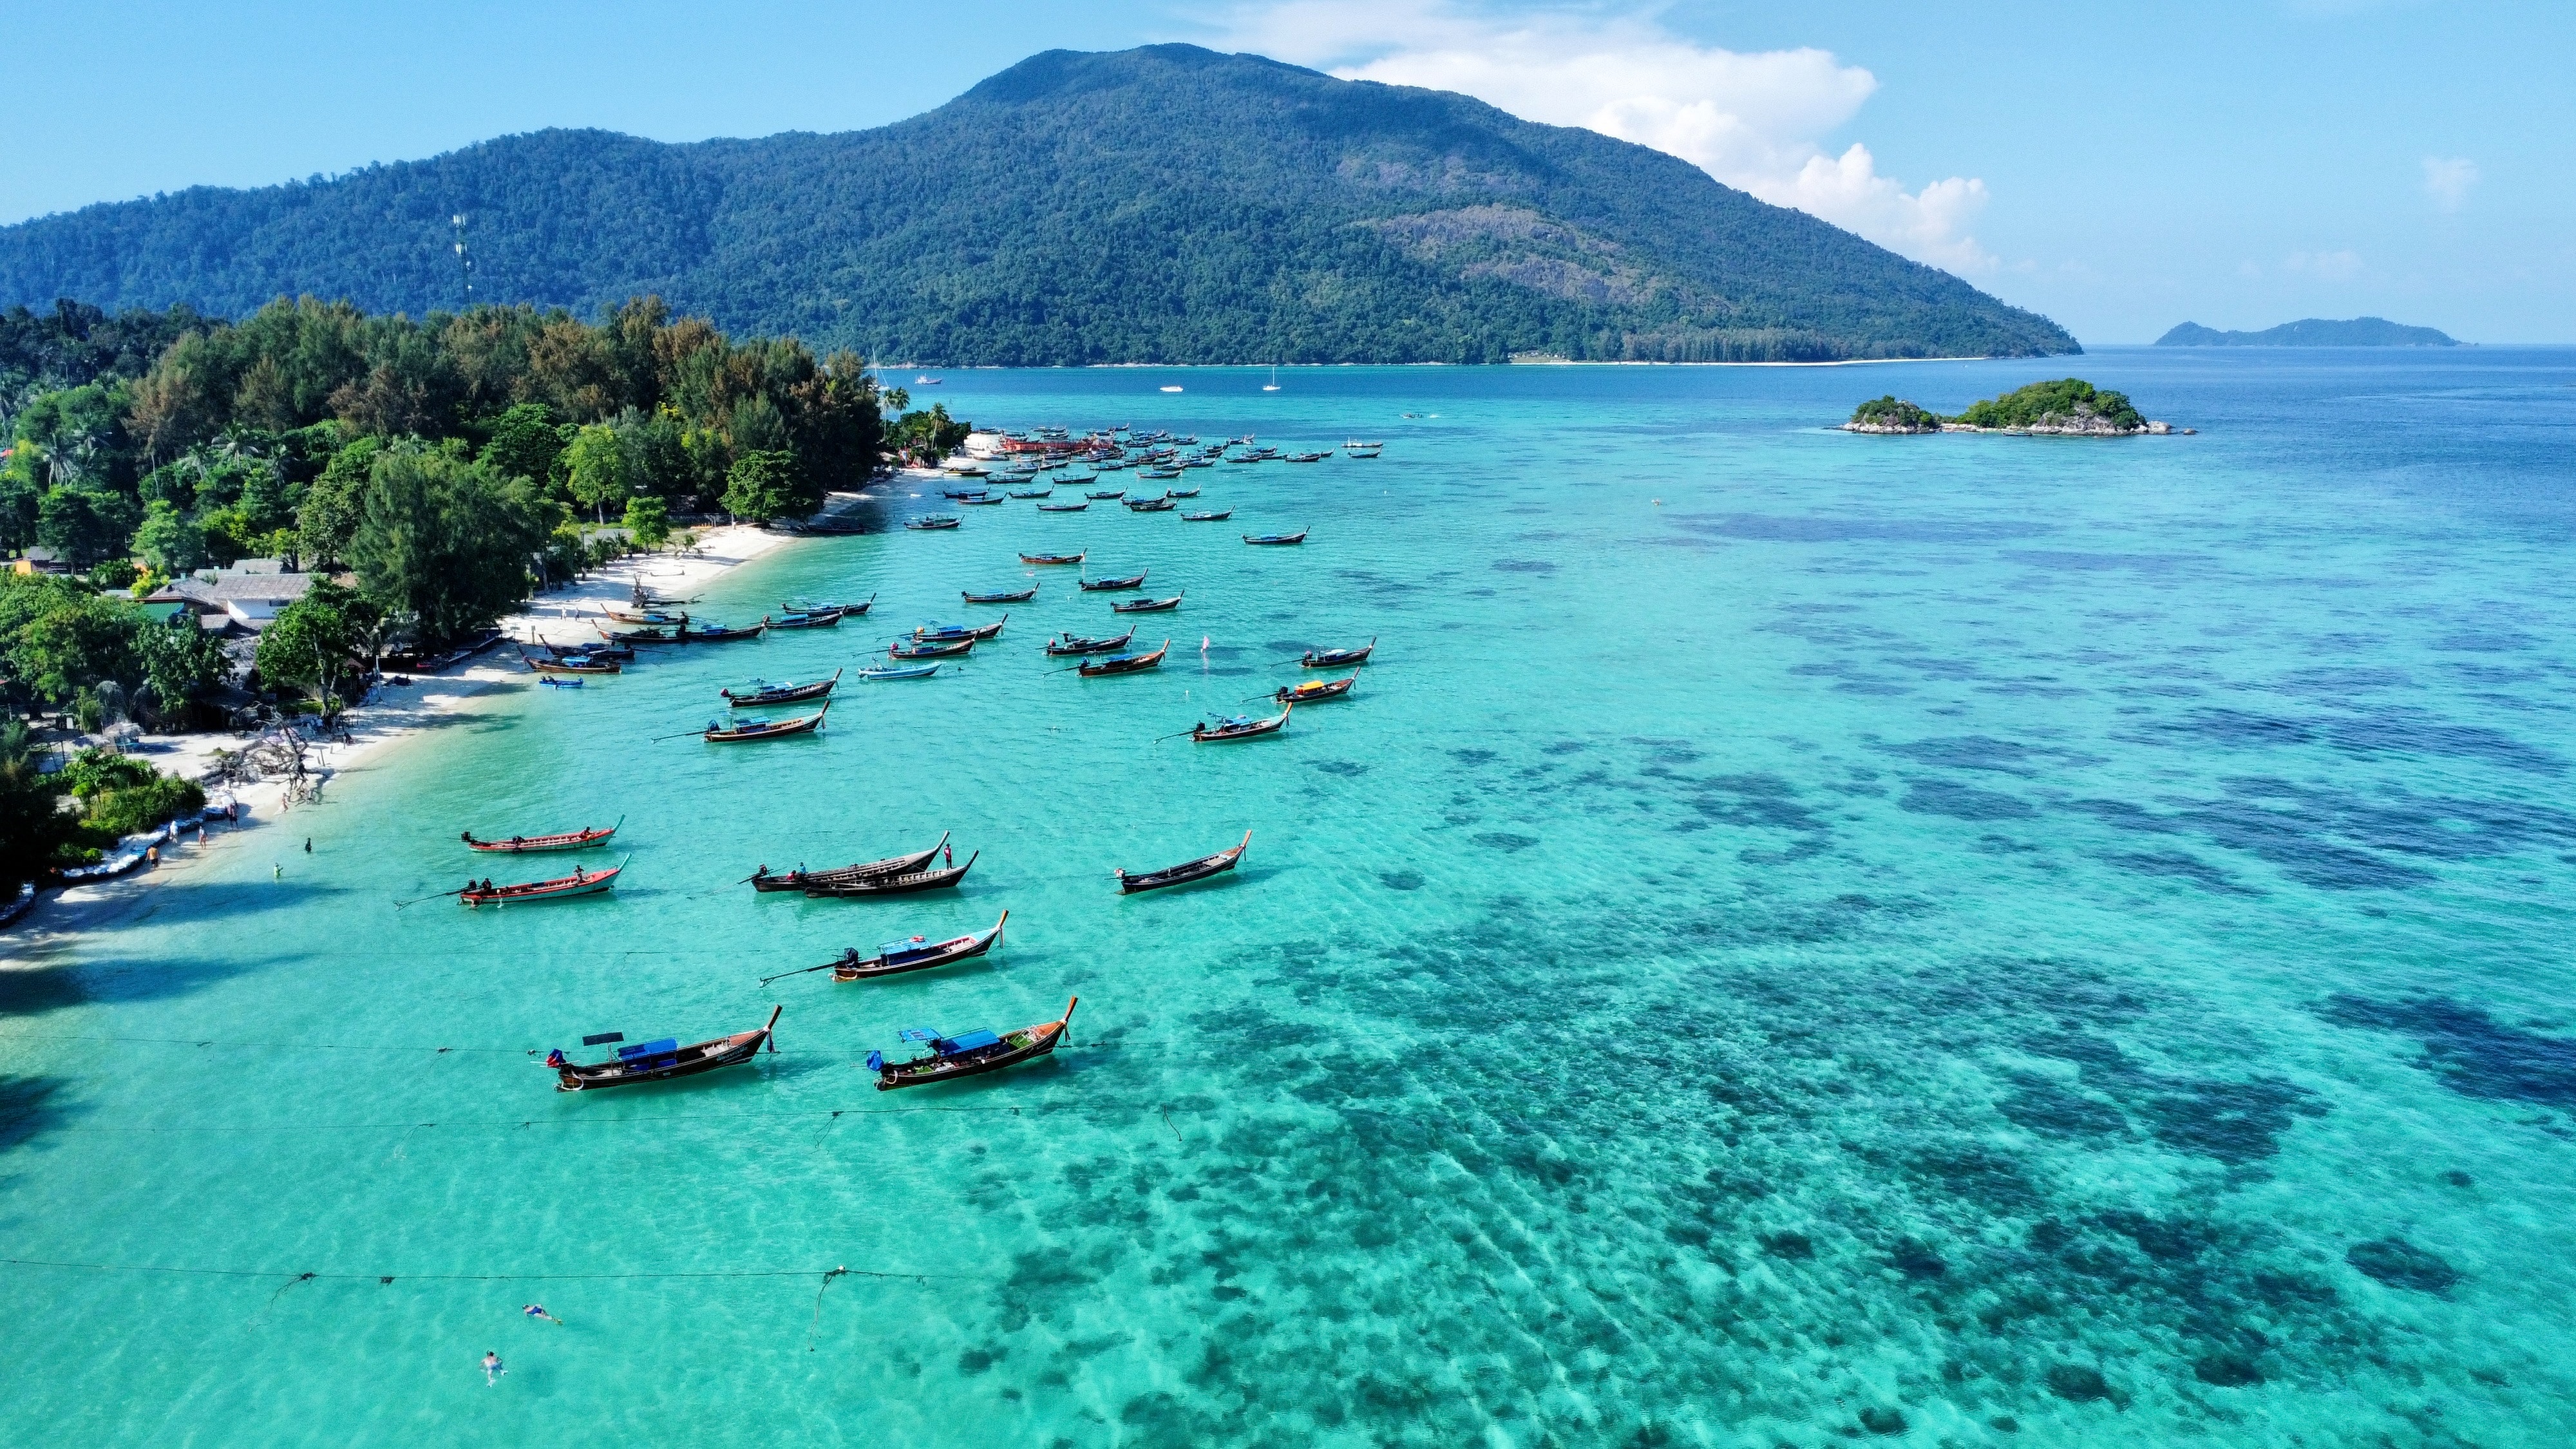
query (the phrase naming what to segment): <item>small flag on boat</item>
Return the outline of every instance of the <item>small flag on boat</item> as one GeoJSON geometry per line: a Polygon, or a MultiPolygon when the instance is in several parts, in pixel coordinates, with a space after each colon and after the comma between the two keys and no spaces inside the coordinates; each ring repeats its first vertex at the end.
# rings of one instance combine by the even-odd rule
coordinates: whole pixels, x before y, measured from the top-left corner
{"type": "Polygon", "coordinates": [[[545,1065],[555,1068],[560,1068],[569,1064],[560,1049],[552,1049],[545,1061],[545,1065]]]}
{"type": "Polygon", "coordinates": [[[882,1071],[884,1067],[884,1059],[881,1051],[871,1051],[866,1061],[866,1068],[873,1072],[882,1071]]]}

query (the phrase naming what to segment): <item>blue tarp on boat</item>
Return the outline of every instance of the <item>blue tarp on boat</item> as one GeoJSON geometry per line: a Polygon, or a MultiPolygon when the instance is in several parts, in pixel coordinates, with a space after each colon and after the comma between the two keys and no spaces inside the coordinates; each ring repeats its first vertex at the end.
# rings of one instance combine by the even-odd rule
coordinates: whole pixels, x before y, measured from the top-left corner
{"type": "Polygon", "coordinates": [[[622,1046],[618,1048],[617,1055],[622,1060],[629,1060],[639,1056],[657,1055],[676,1052],[679,1044],[675,1038],[665,1038],[645,1043],[622,1046]]]}
{"type": "Polygon", "coordinates": [[[996,1044],[1000,1040],[992,1031],[979,1029],[965,1033],[941,1043],[936,1044],[942,1055],[956,1054],[996,1044]]]}

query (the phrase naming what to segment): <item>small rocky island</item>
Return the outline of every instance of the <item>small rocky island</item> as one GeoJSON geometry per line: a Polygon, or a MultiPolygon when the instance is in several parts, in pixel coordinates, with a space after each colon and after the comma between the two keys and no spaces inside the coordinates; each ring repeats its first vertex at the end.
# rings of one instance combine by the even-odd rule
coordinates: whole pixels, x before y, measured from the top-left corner
{"type": "Polygon", "coordinates": [[[1978,401],[1957,416],[1945,417],[1891,395],[1862,403],[1843,427],[1846,431],[1875,434],[1925,434],[1939,432],[1987,432],[2032,435],[2103,437],[2167,434],[2176,431],[2166,423],[2145,419],[2122,392],[2097,389],[2082,379],[2037,382],[1997,398],[1978,401]]]}

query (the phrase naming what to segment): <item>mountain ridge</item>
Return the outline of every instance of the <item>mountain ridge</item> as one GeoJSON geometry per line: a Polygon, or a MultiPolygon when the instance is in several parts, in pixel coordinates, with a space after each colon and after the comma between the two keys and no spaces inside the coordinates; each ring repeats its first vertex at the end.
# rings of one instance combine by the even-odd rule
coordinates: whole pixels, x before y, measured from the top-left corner
{"type": "Polygon", "coordinates": [[[648,291],[729,328],[855,347],[906,365],[1493,361],[1532,351],[1590,360],[1777,361],[2081,351],[2056,325],[1807,216],[1726,188],[1680,159],[1593,132],[1527,123],[1464,95],[1336,79],[1264,58],[1161,45],[1114,53],[1045,51],[989,77],[942,107],[874,130],[666,144],[602,131],[545,130],[313,181],[245,191],[204,187],[0,227],[0,305],[73,296],[108,307],[187,305],[239,315],[280,294],[309,293],[417,315],[464,301],[448,217],[467,213],[479,301],[527,301],[589,312],[648,291]]]}
{"type": "Polygon", "coordinates": [[[2259,331],[2222,331],[2191,322],[2180,323],[2157,340],[2156,346],[2359,346],[2382,347],[2423,346],[2448,347],[2462,345],[2439,329],[2398,324],[2374,316],[2346,320],[2302,319],[2259,331]]]}

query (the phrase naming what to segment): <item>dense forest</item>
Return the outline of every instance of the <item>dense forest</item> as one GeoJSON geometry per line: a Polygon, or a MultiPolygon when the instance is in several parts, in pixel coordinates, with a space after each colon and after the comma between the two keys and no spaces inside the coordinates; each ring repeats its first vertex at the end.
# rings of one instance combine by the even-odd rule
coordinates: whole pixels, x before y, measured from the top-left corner
{"type": "Polygon", "coordinates": [[[908,364],[1495,362],[1532,351],[1579,359],[1703,361],[2047,354],[2081,350],[2058,326],[1799,212],[1768,206],[1669,155],[1584,130],[1530,124],[1462,95],[1338,79],[1256,57],[1161,45],[1115,54],[1042,53],[925,115],[874,131],[670,145],[594,131],[544,131],[322,181],[251,190],[202,188],[0,228],[0,303],[76,295],[117,305],[243,313],[277,295],[308,292],[417,316],[465,301],[451,217],[465,214],[477,297],[593,311],[650,292],[740,332],[802,336],[908,364]]]}

